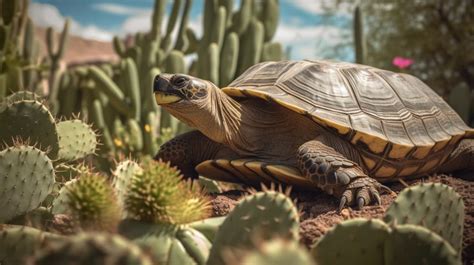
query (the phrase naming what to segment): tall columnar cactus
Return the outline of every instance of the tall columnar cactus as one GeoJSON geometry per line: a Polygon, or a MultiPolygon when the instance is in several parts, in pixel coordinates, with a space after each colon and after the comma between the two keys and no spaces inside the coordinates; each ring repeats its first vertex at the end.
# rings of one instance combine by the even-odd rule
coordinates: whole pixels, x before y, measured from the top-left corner
{"type": "MultiPolygon", "coordinates": [[[[59,65],[62,58],[64,54],[67,43],[68,34],[70,25],[70,19],[66,19],[66,20],[58,41],[56,45],[54,39],[55,38],[54,33],[52,27],[48,27],[46,31],[46,43],[50,64],[50,74],[48,79],[49,95],[49,99],[57,109],[58,83],[57,85],[59,76],[58,73],[60,65],[59,65]]],[[[56,114],[57,110],[53,110],[56,114]]]]}
{"type": "Polygon", "coordinates": [[[365,39],[362,12],[361,14],[360,6],[356,6],[354,11],[353,26],[353,37],[355,52],[355,59],[356,63],[363,64],[365,63],[366,44],[365,39]]]}
{"type": "Polygon", "coordinates": [[[252,246],[252,240],[257,236],[266,239],[277,236],[283,238],[295,240],[298,239],[299,221],[299,217],[298,212],[291,199],[284,194],[272,191],[260,192],[247,197],[240,202],[228,216],[220,226],[214,240],[210,255],[209,256],[208,264],[224,264],[223,255],[225,249],[232,248],[247,248],[252,246]]]}
{"type": "Polygon", "coordinates": [[[26,146],[20,144],[0,151],[0,206],[2,210],[0,212],[0,223],[10,220],[14,217],[25,213],[38,207],[52,190],[55,179],[54,169],[52,162],[44,152],[34,147],[26,146]]]}

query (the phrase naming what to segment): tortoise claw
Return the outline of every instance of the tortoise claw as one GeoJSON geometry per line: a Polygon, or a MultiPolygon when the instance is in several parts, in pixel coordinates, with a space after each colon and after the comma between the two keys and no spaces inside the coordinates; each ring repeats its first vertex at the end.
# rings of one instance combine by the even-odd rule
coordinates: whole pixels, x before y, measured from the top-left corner
{"type": "Polygon", "coordinates": [[[341,197],[341,201],[339,205],[339,212],[346,206],[350,206],[355,204],[355,208],[361,210],[364,206],[372,204],[382,205],[381,204],[380,190],[391,190],[387,187],[380,184],[375,180],[368,177],[364,177],[356,179],[346,186],[345,190],[341,197]]]}
{"type": "Polygon", "coordinates": [[[338,209],[338,213],[339,213],[345,208],[347,201],[346,197],[343,196],[340,201],[339,207],[338,209]]]}
{"type": "Polygon", "coordinates": [[[365,201],[363,197],[359,197],[358,200],[358,209],[361,210],[365,204],[365,201]]]}

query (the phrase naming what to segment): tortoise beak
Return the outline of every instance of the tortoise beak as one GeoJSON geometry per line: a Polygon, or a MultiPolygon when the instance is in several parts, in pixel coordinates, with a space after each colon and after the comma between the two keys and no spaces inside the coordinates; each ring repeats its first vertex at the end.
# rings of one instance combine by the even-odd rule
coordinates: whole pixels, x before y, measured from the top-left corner
{"type": "Polygon", "coordinates": [[[155,76],[153,87],[153,90],[157,104],[160,105],[168,104],[177,102],[182,100],[182,99],[179,95],[175,89],[173,89],[169,81],[170,79],[170,75],[162,74],[155,76]]]}

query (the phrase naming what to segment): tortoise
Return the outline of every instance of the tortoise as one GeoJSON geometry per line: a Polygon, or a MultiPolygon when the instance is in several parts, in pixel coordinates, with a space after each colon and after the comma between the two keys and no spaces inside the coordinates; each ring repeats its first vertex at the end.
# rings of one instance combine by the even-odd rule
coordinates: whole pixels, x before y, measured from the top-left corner
{"type": "Polygon", "coordinates": [[[419,79],[411,75],[383,70],[368,66],[344,62],[305,60],[295,61],[263,62],[252,66],[225,88],[220,89],[211,82],[182,74],[161,74],[155,77],[153,88],[156,101],[163,108],[177,118],[197,130],[180,135],[163,144],[155,158],[165,160],[178,167],[185,177],[196,178],[200,175],[221,181],[245,183],[253,186],[273,182],[305,189],[319,189],[340,198],[339,210],[345,207],[354,205],[360,208],[371,203],[380,203],[380,193],[387,188],[380,183],[439,172],[450,172],[460,170],[474,170],[474,132],[444,100],[419,79]]]}

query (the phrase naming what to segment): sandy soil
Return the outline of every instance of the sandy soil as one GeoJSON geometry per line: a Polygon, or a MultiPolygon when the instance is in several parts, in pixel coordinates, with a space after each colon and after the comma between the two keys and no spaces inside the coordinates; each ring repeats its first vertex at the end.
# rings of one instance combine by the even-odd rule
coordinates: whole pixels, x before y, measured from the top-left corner
{"type": "MultiPolygon", "coordinates": [[[[387,208],[396,197],[395,195],[386,194],[382,195],[382,205],[378,206],[369,206],[365,207],[361,210],[349,209],[344,209],[340,214],[336,212],[338,205],[337,199],[321,192],[292,192],[291,197],[297,201],[297,206],[301,213],[300,220],[301,220],[300,235],[302,243],[309,247],[314,243],[328,230],[334,225],[344,220],[358,217],[371,218],[379,218],[383,216],[387,208]]],[[[465,264],[473,264],[474,260],[474,182],[448,176],[444,175],[439,175],[433,177],[408,182],[408,185],[415,185],[421,182],[438,182],[446,184],[452,187],[463,197],[466,209],[465,214],[463,256],[463,260],[465,264]]],[[[213,212],[214,216],[222,216],[228,214],[236,205],[240,197],[245,196],[247,192],[236,190],[231,190],[222,193],[213,195],[213,212]]],[[[401,183],[395,183],[388,186],[398,194],[404,187],[401,183]]]]}

